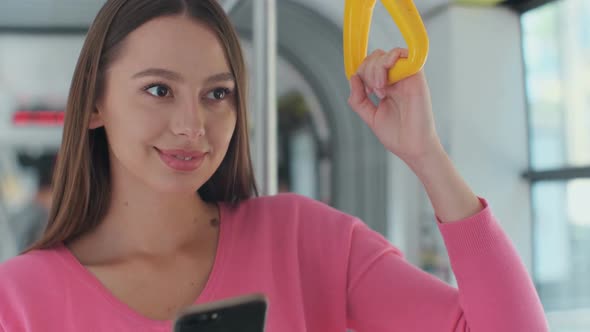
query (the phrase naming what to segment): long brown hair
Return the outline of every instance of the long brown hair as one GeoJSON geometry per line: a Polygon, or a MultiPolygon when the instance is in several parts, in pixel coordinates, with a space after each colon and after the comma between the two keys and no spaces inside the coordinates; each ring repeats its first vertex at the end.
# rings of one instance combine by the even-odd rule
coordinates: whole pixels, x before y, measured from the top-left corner
{"type": "Polygon", "coordinates": [[[227,16],[216,0],[108,0],[101,9],[90,28],[83,46],[73,77],[67,104],[62,143],[58,156],[54,178],[53,201],[47,226],[42,237],[27,250],[50,248],[62,242],[68,242],[96,227],[104,217],[109,207],[111,196],[111,183],[108,144],[104,128],[89,130],[88,125],[97,100],[102,96],[107,68],[118,56],[126,36],[143,24],[157,17],[175,15],[185,15],[205,24],[215,32],[223,48],[236,82],[237,123],[226,156],[214,174],[198,191],[203,200],[209,202],[223,201],[234,204],[257,194],[252,168],[249,148],[246,104],[247,88],[246,69],[238,36],[227,16]]]}

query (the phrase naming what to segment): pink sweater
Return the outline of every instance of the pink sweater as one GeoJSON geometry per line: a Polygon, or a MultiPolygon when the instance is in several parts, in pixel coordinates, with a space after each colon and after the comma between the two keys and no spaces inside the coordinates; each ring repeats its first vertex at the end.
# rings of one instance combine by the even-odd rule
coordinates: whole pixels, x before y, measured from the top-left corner
{"type": "MultiPolygon", "coordinates": [[[[222,204],[220,241],[213,270],[206,287],[195,303],[199,303],[256,292],[265,292],[270,302],[267,325],[267,332],[343,332],[348,328],[361,332],[410,331],[537,332],[548,331],[543,311],[532,282],[507,237],[500,228],[487,206],[483,211],[465,220],[439,226],[446,243],[459,288],[455,289],[407,263],[398,250],[360,221],[315,201],[291,194],[249,200],[234,209],[222,204]]],[[[142,316],[117,299],[91,274],[84,268],[64,246],[48,250],[37,251],[16,257],[0,266],[0,332],[49,331],[171,331],[171,321],[155,321],[142,316]]]]}

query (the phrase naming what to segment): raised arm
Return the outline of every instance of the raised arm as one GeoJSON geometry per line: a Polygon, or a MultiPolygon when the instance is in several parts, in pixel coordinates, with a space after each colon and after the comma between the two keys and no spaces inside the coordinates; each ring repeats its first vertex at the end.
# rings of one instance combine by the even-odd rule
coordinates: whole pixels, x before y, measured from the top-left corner
{"type": "Polygon", "coordinates": [[[389,52],[376,51],[367,58],[356,75],[351,76],[351,93],[349,104],[372,130],[386,148],[404,161],[416,174],[426,189],[437,218],[459,286],[456,290],[405,262],[384,239],[362,226],[358,226],[351,249],[348,297],[349,323],[357,332],[376,331],[547,331],[548,327],[534,286],[513,246],[494,218],[486,202],[475,195],[458,173],[441,145],[435,129],[429,90],[423,71],[392,85],[387,84],[387,73],[399,58],[407,55],[407,50],[395,49],[389,52]],[[372,93],[380,98],[376,106],[367,96],[372,93]]]}

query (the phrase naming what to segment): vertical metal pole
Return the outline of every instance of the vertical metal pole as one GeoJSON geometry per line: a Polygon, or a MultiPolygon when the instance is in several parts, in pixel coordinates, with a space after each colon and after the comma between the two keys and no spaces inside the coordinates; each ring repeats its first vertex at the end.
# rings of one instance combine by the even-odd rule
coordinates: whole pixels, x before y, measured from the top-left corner
{"type": "Polygon", "coordinates": [[[254,75],[254,109],[255,119],[254,126],[255,158],[254,163],[255,171],[261,195],[274,195],[277,191],[277,152],[277,120],[276,97],[276,67],[277,45],[276,18],[276,0],[254,0],[253,13],[254,75]]]}

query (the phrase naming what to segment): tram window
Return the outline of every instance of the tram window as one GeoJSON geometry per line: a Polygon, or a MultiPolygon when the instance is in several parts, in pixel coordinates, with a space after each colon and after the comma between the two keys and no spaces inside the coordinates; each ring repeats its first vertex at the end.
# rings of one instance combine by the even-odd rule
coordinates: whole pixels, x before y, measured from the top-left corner
{"type": "Polygon", "coordinates": [[[590,209],[587,202],[590,195],[590,30],[590,2],[586,0],[563,0],[551,2],[523,13],[522,18],[523,43],[529,123],[530,170],[527,174],[532,183],[533,241],[534,248],[533,275],[542,301],[549,314],[552,331],[563,332],[589,330],[590,322],[587,317],[590,310],[590,209]],[[566,316],[551,312],[568,313],[566,316]]]}

